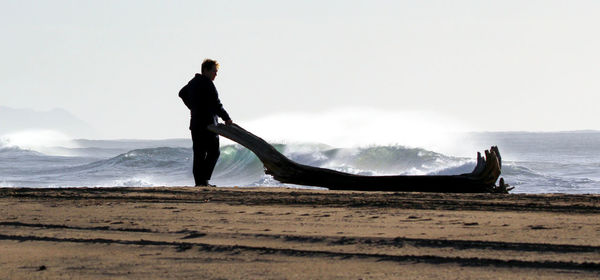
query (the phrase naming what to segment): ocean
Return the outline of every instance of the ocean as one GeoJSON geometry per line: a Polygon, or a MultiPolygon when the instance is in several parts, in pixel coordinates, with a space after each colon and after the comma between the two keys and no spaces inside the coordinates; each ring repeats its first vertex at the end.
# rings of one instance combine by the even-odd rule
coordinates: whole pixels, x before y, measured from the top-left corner
{"type": "MultiPolygon", "coordinates": [[[[600,131],[574,131],[570,132],[493,132],[465,133],[455,137],[453,143],[464,148],[457,152],[397,144],[378,145],[374,144],[351,147],[338,147],[314,142],[288,143],[282,142],[272,144],[280,151],[294,161],[304,164],[364,175],[435,175],[468,173],[474,168],[476,152],[494,145],[498,146],[503,157],[502,176],[506,182],[515,188],[511,193],[546,193],[599,194],[600,188],[600,131]]],[[[52,187],[183,186],[193,185],[191,140],[187,139],[143,140],[75,140],[45,141],[38,139],[33,143],[5,137],[0,139],[0,187],[23,187],[46,188],[52,187]]],[[[264,174],[262,164],[253,153],[241,146],[229,141],[222,141],[221,152],[211,183],[221,186],[284,186],[296,188],[312,188],[307,186],[283,184],[264,174]]]]}

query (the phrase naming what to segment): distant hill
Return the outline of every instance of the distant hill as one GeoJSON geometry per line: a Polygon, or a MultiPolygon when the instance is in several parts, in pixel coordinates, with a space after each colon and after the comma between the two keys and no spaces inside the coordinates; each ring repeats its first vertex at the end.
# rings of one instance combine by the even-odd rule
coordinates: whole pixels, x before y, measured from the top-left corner
{"type": "Polygon", "coordinates": [[[58,108],[47,111],[38,111],[30,109],[18,109],[0,106],[0,135],[27,130],[50,130],[59,131],[73,137],[81,138],[88,137],[93,137],[95,133],[91,126],[85,122],[79,119],[64,109],[58,108]]]}

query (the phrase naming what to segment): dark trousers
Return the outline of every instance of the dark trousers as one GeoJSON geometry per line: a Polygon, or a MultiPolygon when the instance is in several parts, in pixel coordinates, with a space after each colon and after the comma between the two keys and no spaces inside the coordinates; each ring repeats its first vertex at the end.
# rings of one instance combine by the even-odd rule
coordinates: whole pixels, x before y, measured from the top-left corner
{"type": "Polygon", "coordinates": [[[211,177],[219,156],[220,155],[219,146],[219,140],[218,135],[211,132],[205,129],[193,129],[191,132],[193,144],[193,173],[196,186],[203,186],[207,184],[211,177]]]}

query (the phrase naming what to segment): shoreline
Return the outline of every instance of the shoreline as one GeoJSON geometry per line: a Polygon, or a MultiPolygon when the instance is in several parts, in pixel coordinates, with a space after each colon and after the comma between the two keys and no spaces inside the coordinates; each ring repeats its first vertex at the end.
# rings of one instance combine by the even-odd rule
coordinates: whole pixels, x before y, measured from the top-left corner
{"type": "Polygon", "coordinates": [[[544,194],[460,194],[338,191],[274,188],[212,188],[170,187],[116,188],[0,188],[0,247],[4,254],[0,254],[1,278],[85,278],[104,279],[127,278],[171,279],[192,278],[219,279],[299,279],[314,278],[369,279],[402,278],[407,279],[430,278],[492,279],[503,278],[554,279],[559,278],[598,279],[600,271],[600,195],[544,194]]]}

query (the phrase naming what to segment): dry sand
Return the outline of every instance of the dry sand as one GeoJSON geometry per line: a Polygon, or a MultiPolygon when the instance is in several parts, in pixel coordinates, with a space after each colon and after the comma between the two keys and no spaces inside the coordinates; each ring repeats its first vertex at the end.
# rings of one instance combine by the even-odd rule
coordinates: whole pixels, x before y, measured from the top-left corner
{"type": "Polygon", "coordinates": [[[318,191],[271,188],[169,188],[0,189],[0,279],[323,279],[600,279],[600,195],[517,195],[318,191]]]}

